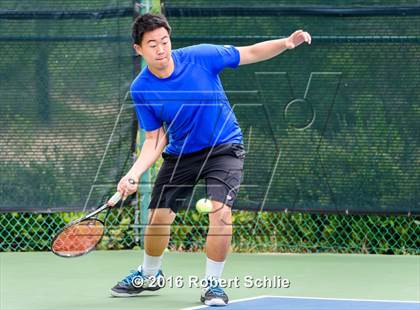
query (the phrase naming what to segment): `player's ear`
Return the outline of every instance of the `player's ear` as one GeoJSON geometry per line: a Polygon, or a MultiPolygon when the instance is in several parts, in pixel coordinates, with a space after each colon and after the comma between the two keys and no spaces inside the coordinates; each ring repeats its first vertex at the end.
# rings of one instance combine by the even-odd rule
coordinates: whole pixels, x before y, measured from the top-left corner
{"type": "Polygon", "coordinates": [[[133,44],[133,48],[134,48],[138,55],[143,56],[142,50],[141,46],[137,44],[133,44]]]}

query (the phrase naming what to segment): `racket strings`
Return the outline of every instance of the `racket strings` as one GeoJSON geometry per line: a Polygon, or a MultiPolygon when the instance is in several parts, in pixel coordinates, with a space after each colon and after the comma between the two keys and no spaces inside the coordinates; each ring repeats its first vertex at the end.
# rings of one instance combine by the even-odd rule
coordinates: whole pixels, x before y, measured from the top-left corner
{"type": "MultiPolygon", "coordinates": [[[[68,257],[80,256],[89,252],[94,249],[101,240],[105,232],[105,223],[113,208],[108,207],[105,216],[99,216],[103,219],[93,218],[88,218],[78,223],[69,226],[59,233],[54,239],[51,246],[52,251],[59,256],[68,257]]],[[[123,211],[121,207],[123,206],[125,200],[121,200],[117,216],[117,219],[121,217],[123,211]]],[[[121,198],[118,193],[118,198],[115,198],[116,194],[110,199],[119,200],[121,198]]],[[[100,207],[101,211],[106,207],[105,206],[100,207]]]]}
{"type": "Polygon", "coordinates": [[[57,254],[63,256],[72,256],[81,255],[87,252],[96,246],[101,239],[104,232],[104,226],[102,222],[96,219],[89,219],[71,226],[70,226],[65,229],[58,235],[54,241],[52,246],[52,250],[57,254]]]}

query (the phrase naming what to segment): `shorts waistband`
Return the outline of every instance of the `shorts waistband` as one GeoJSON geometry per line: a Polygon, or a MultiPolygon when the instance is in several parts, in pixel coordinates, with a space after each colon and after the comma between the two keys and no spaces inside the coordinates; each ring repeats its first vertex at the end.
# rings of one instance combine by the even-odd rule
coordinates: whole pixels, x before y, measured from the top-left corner
{"type": "Polygon", "coordinates": [[[215,145],[214,147],[210,147],[202,149],[198,151],[193,152],[184,154],[175,155],[163,152],[162,157],[166,160],[177,160],[179,157],[184,158],[189,158],[197,156],[206,155],[211,151],[212,153],[216,154],[224,150],[231,150],[232,148],[236,148],[238,147],[243,149],[244,145],[243,144],[233,143],[227,143],[223,144],[215,145]]]}

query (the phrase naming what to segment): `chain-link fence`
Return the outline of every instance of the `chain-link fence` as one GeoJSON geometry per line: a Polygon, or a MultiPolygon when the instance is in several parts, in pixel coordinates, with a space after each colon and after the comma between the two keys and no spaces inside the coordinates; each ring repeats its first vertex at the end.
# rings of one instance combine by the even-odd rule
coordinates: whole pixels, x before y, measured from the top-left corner
{"type": "MultiPolygon", "coordinates": [[[[233,213],[233,227],[234,231],[232,245],[234,251],[243,252],[274,252],[313,253],[318,252],[341,253],[398,254],[420,254],[420,245],[418,237],[420,231],[420,223],[413,218],[405,217],[390,217],[369,215],[361,216],[331,215],[273,212],[256,212],[239,211],[233,213]]],[[[188,217],[180,217],[176,223],[180,224],[173,229],[172,245],[175,249],[188,250],[202,249],[205,243],[205,237],[209,218],[192,212],[188,217]]]]}
{"type": "MultiPolygon", "coordinates": [[[[61,229],[71,221],[85,215],[81,212],[51,213],[21,213],[13,212],[0,214],[0,237],[1,235],[0,251],[49,251],[53,236],[61,229]]],[[[135,214],[133,207],[126,207],[118,209],[112,210],[106,220],[106,230],[98,249],[122,249],[133,248],[138,242],[140,234],[137,229],[133,229],[135,214]]]]}
{"type": "MultiPolygon", "coordinates": [[[[348,215],[297,214],[280,212],[259,212],[256,218],[256,212],[238,211],[233,213],[233,231],[232,250],[238,252],[273,252],[314,253],[319,252],[340,253],[399,254],[420,254],[420,222],[411,217],[362,216],[348,215]]],[[[62,227],[72,219],[77,218],[81,214],[74,213],[52,214],[17,213],[0,214],[0,235],[2,239],[0,245],[0,251],[47,251],[53,235],[62,227]]],[[[114,210],[106,221],[106,231],[98,249],[131,249],[140,246],[141,234],[141,226],[136,223],[133,207],[125,207],[124,209],[114,210]]],[[[191,211],[187,216],[184,212],[179,214],[172,228],[172,235],[169,247],[171,250],[190,251],[203,251],[208,224],[208,216],[191,211]]]]}
{"type": "MultiPolygon", "coordinates": [[[[244,133],[248,154],[245,164],[245,175],[237,206],[240,209],[269,209],[274,212],[239,212],[235,214],[234,248],[238,250],[273,251],[389,253],[419,253],[419,222],[409,215],[419,213],[418,121],[416,123],[420,93],[416,86],[420,77],[415,63],[420,54],[419,7],[408,7],[416,1],[366,1],[362,7],[357,1],[348,1],[345,5],[316,0],[300,1],[266,1],[238,0],[227,3],[223,1],[204,1],[164,0],[165,12],[173,28],[173,43],[175,47],[201,43],[230,44],[242,46],[269,39],[284,37],[299,28],[309,31],[313,37],[312,47],[301,47],[267,62],[222,73],[224,85],[244,133]],[[295,210],[325,213],[337,212],[342,215],[302,214],[274,211],[295,210]],[[347,215],[356,213],[364,214],[368,213],[407,214],[406,216],[347,215]]],[[[204,244],[205,226],[196,223],[207,223],[195,213],[178,218],[175,232],[183,236],[172,243],[182,249],[201,248],[204,244]]]]}
{"type": "MultiPolygon", "coordinates": [[[[55,1],[42,0],[35,3],[10,0],[0,1],[0,49],[1,53],[0,70],[0,251],[46,250],[51,238],[60,227],[82,214],[77,212],[89,210],[115,190],[115,185],[123,173],[131,165],[135,133],[135,116],[126,99],[130,83],[139,69],[139,61],[131,48],[130,25],[138,7],[130,0],[55,1]],[[71,213],[56,213],[64,210],[71,213]]],[[[124,223],[134,218],[131,212],[128,220],[119,216],[108,220],[120,224],[118,233],[125,232],[124,223]]],[[[130,246],[125,243],[111,245],[108,241],[106,248],[124,248],[130,246]]],[[[116,232],[109,228],[108,233],[115,237],[116,232]]],[[[102,242],[107,243],[107,235],[102,242]]]]}
{"type": "MultiPolygon", "coordinates": [[[[234,110],[244,131],[248,153],[245,171],[245,180],[234,219],[233,250],[238,251],[419,254],[419,221],[413,216],[352,215],[352,211],[404,214],[418,214],[418,104],[419,100],[417,60],[420,55],[418,17],[391,16],[387,23],[386,18],[351,16],[344,23],[335,15],[325,24],[315,17],[290,15],[280,18],[271,13],[280,10],[278,1],[258,2],[269,7],[259,11],[269,16],[252,17],[238,14],[256,14],[255,1],[253,6],[227,14],[220,8],[226,1],[195,2],[196,8],[180,8],[175,5],[191,5],[192,1],[168,1],[167,5],[169,20],[174,29],[174,47],[204,42],[242,45],[287,34],[276,31],[302,25],[315,32],[313,47],[318,33],[319,44],[314,50],[302,49],[261,65],[224,73],[223,79],[230,101],[241,108],[234,110]],[[299,89],[304,93],[311,71],[336,73],[339,68],[341,76],[328,74],[315,76],[309,97],[304,100],[294,93],[299,89]],[[309,130],[302,130],[314,114],[309,105],[293,105],[309,101],[315,108],[318,122],[309,130]],[[266,195],[268,212],[244,211],[250,209],[259,210],[269,180],[273,190],[266,195]],[[284,212],[292,210],[339,212],[341,215],[284,212]],[[267,108],[255,110],[255,103],[265,104],[267,108]],[[214,8],[202,8],[205,2],[214,8]],[[363,29],[371,32],[358,35],[363,29]],[[212,36],[207,35],[211,24],[212,36]]],[[[129,37],[133,1],[120,1],[116,8],[114,1],[41,1],[36,15],[27,2],[3,1],[0,9],[13,9],[13,13],[4,13],[0,23],[10,32],[0,35],[0,47],[4,56],[0,62],[1,120],[1,209],[10,213],[0,213],[0,251],[48,250],[51,237],[65,224],[81,215],[80,208],[90,196],[87,209],[110,194],[122,173],[130,166],[133,137],[133,114],[131,109],[123,109],[128,86],[138,69],[139,60],[133,57],[129,37]],[[61,209],[74,212],[50,213],[61,209]]],[[[141,245],[141,230],[138,207],[115,209],[107,220],[107,229],[99,249],[130,249],[141,245]]],[[[190,251],[203,249],[209,218],[192,211],[181,211],[172,229],[171,249],[190,251]]],[[[320,4],[317,0],[305,4],[320,4]]]]}

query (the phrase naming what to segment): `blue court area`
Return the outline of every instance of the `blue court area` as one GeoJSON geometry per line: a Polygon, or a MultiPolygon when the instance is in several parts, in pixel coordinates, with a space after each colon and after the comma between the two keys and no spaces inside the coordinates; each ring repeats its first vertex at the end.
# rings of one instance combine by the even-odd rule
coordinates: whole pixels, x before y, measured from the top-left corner
{"type": "MultiPolygon", "coordinates": [[[[276,310],[280,309],[287,310],[353,310],[355,309],[360,310],[364,309],[369,310],[420,310],[420,302],[394,301],[357,300],[347,299],[308,298],[304,297],[292,297],[270,296],[260,296],[260,297],[231,301],[229,305],[222,308],[228,310],[253,310],[257,309],[272,310],[276,310]]],[[[215,307],[196,307],[188,309],[213,309],[215,307]]]]}

